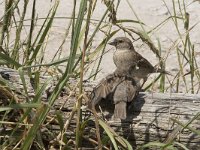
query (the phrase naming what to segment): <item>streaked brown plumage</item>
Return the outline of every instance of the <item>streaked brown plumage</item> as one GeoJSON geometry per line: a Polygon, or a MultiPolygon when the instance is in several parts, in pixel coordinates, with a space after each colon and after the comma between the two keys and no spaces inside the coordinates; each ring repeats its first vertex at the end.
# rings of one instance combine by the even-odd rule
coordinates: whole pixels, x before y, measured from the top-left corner
{"type": "Polygon", "coordinates": [[[158,72],[167,74],[169,73],[163,70],[159,69],[158,69],[151,65],[152,64],[138,53],[135,50],[132,44],[131,40],[125,37],[118,37],[113,40],[115,41],[108,43],[116,47],[116,51],[114,52],[113,59],[115,64],[117,68],[117,73],[125,75],[128,75],[132,77],[139,82],[142,78],[144,83],[145,82],[149,74],[158,72]]]}
{"type": "Polygon", "coordinates": [[[107,77],[101,81],[99,85],[93,90],[93,93],[91,98],[92,100],[89,104],[89,108],[94,108],[99,102],[102,98],[106,98],[109,94],[113,93],[113,103],[115,106],[114,113],[114,117],[116,118],[125,119],[127,116],[127,103],[132,101],[134,99],[141,87],[140,82],[141,79],[145,82],[147,78],[150,73],[157,73],[155,72],[168,73],[165,71],[163,71],[152,66],[151,63],[144,58],[138,53],[135,50],[132,44],[131,40],[125,37],[119,37],[115,39],[113,40],[115,41],[108,43],[116,47],[116,51],[114,52],[113,59],[115,64],[117,68],[115,72],[107,77]]]}
{"type": "Polygon", "coordinates": [[[137,95],[138,91],[138,87],[137,87],[133,78],[129,78],[124,76],[116,76],[114,73],[109,75],[100,82],[94,89],[91,95],[91,100],[88,105],[89,108],[91,109],[99,103],[102,98],[107,98],[107,96],[111,94],[112,96],[112,102],[115,106],[114,111],[114,118],[126,119],[127,115],[127,102],[131,102],[137,95]]]}

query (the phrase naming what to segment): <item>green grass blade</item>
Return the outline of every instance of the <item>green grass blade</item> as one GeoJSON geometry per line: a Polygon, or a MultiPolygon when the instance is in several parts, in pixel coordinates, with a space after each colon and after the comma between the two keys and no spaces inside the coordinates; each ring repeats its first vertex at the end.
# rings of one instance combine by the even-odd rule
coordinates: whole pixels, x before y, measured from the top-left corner
{"type": "Polygon", "coordinates": [[[178,142],[174,142],[174,145],[179,145],[177,146],[181,147],[181,149],[185,150],[189,150],[186,146],[178,142]]]}
{"type": "Polygon", "coordinates": [[[13,59],[9,56],[0,52],[0,60],[2,64],[7,65],[12,65],[16,67],[17,68],[21,67],[21,64],[20,64],[13,59]]]}
{"type": "Polygon", "coordinates": [[[44,117],[40,114],[43,114],[44,110],[47,110],[48,106],[49,105],[44,104],[40,104],[42,105],[37,109],[37,113],[36,114],[33,123],[34,121],[34,123],[30,130],[29,130],[25,140],[24,141],[20,149],[22,150],[26,150],[30,149],[30,148],[32,144],[33,140],[35,137],[41,124],[41,119],[42,121],[44,117]]]}
{"type": "Polygon", "coordinates": [[[110,127],[103,121],[99,119],[99,123],[101,126],[105,131],[109,137],[115,149],[118,149],[118,146],[116,142],[120,143],[120,146],[121,144],[123,148],[129,150],[133,150],[132,146],[130,144],[127,140],[120,136],[116,134],[114,130],[110,127]]]}
{"type": "Polygon", "coordinates": [[[58,110],[60,111],[56,111],[56,117],[59,123],[61,133],[62,131],[63,133],[64,127],[64,120],[62,115],[63,115],[62,111],[58,110]]]}
{"type": "MultiPolygon", "coordinates": [[[[49,98],[48,105],[51,106],[52,106],[59,94],[62,89],[65,85],[69,78],[69,72],[71,72],[75,58],[76,54],[79,36],[84,15],[84,13],[85,9],[81,9],[79,12],[78,18],[76,23],[75,26],[75,31],[72,40],[72,44],[70,54],[70,59],[68,62],[66,70],[64,74],[59,81],[55,88],[51,94],[51,95],[49,98]]],[[[43,122],[45,120],[46,116],[50,109],[50,107],[44,107],[43,109],[37,117],[37,123],[33,125],[33,126],[29,131],[28,135],[26,135],[30,138],[27,138],[24,142],[24,143],[21,148],[25,150],[25,149],[29,148],[32,143],[34,138],[35,138],[36,132],[35,132],[40,126],[43,122]]],[[[80,7],[81,8],[86,8],[86,0],[85,0],[81,2],[80,7]]]]}
{"type": "Polygon", "coordinates": [[[33,61],[36,57],[40,49],[43,44],[43,41],[44,43],[46,37],[48,33],[50,28],[51,28],[54,18],[55,14],[59,4],[60,3],[56,2],[53,10],[51,11],[53,11],[51,16],[47,24],[46,28],[45,28],[43,33],[42,34],[40,39],[35,49],[31,58],[30,59],[30,63],[29,61],[28,65],[31,65],[33,61]]]}
{"type": "Polygon", "coordinates": [[[9,110],[16,109],[31,108],[37,108],[41,106],[41,104],[39,103],[26,103],[22,104],[12,104],[8,106],[0,107],[0,112],[9,110]]]}
{"type": "Polygon", "coordinates": [[[35,25],[34,27],[35,17],[35,12],[36,12],[35,8],[36,4],[36,0],[33,0],[32,15],[31,20],[31,24],[28,37],[27,45],[26,52],[25,52],[26,54],[25,58],[26,56],[25,60],[26,58],[25,62],[28,61],[29,57],[29,56],[31,53],[32,46],[31,45],[32,41],[32,37],[34,29],[35,25]]]}
{"type": "Polygon", "coordinates": [[[28,93],[26,83],[24,76],[24,72],[22,68],[22,67],[18,69],[21,80],[23,85],[23,89],[25,92],[26,96],[28,96],[28,93]]]}
{"type": "Polygon", "coordinates": [[[118,146],[115,139],[113,133],[112,135],[112,131],[111,133],[107,125],[101,120],[99,120],[99,123],[101,126],[105,131],[109,137],[113,145],[115,150],[118,150],[118,146]]]}
{"type": "Polygon", "coordinates": [[[145,150],[147,148],[153,149],[152,148],[154,149],[155,147],[155,149],[158,148],[162,150],[163,147],[165,147],[165,149],[170,150],[177,150],[177,148],[176,148],[171,145],[170,145],[166,147],[166,144],[165,143],[157,142],[150,142],[146,144],[139,148],[139,150],[145,150]]]}
{"type": "Polygon", "coordinates": [[[66,69],[67,73],[71,73],[72,71],[72,67],[73,69],[76,54],[78,46],[80,33],[81,33],[81,28],[84,17],[84,12],[86,8],[86,4],[87,4],[86,0],[82,0],[80,4],[79,12],[78,17],[74,26],[75,26],[73,31],[72,32],[72,38],[71,43],[70,54],[69,58],[70,58],[68,62],[67,67],[66,69]]]}
{"type": "Polygon", "coordinates": [[[28,2],[29,1],[24,1],[24,5],[22,11],[23,11],[21,17],[20,15],[20,20],[17,26],[16,30],[16,34],[15,41],[11,56],[15,61],[19,62],[19,52],[21,51],[19,51],[21,47],[20,42],[21,44],[20,38],[21,40],[21,35],[23,26],[24,20],[26,13],[28,2]]]}
{"type": "Polygon", "coordinates": [[[115,22],[120,24],[123,23],[135,23],[139,24],[142,23],[140,24],[145,25],[145,23],[135,20],[127,19],[122,19],[118,20],[115,22]]]}

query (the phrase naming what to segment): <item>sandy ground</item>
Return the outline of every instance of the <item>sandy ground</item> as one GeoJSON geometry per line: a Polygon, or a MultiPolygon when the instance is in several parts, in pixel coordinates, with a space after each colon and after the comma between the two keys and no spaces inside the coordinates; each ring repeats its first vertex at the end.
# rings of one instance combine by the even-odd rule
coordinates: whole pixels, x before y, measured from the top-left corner
{"type": "MultiPolygon", "coordinates": [[[[170,15],[164,3],[164,1],[160,0],[129,0],[132,7],[137,14],[141,21],[146,24],[145,30],[148,31],[152,29],[164,20],[170,16],[170,15]]],[[[172,74],[176,74],[178,70],[178,65],[176,51],[173,47],[173,43],[178,39],[178,34],[174,25],[172,21],[170,20],[161,28],[151,34],[151,37],[156,46],[158,45],[157,39],[160,40],[163,58],[167,52],[170,51],[167,60],[166,66],[166,70],[170,71],[172,74]]],[[[47,64],[51,59],[57,50],[61,43],[64,37],[65,29],[67,28],[69,21],[68,19],[55,19],[47,45],[46,60],[47,64]]],[[[187,7],[187,11],[190,15],[190,27],[197,23],[197,25],[192,30],[190,34],[192,41],[195,45],[195,50],[197,53],[200,52],[200,37],[199,39],[200,31],[200,23],[199,25],[200,17],[200,4],[197,2],[192,3],[191,4],[192,0],[185,0],[187,7]]],[[[97,81],[104,77],[115,69],[115,66],[112,59],[114,48],[107,46],[106,49],[112,49],[104,55],[100,68],[101,70],[98,76],[97,81]]],[[[134,42],[135,49],[153,64],[156,65],[158,61],[155,56],[148,47],[148,46],[139,41],[134,42]]],[[[137,20],[133,12],[128,4],[126,0],[122,0],[119,6],[117,14],[117,19],[130,19],[137,20]]],[[[70,17],[72,11],[73,1],[71,0],[61,0],[56,15],[58,17],[70,17]]],[[[42,18],[47,16],[49,10],[54,3],[49,0],[38,0],[36,7],[38,18],[42,18]]],[[[96,19],[100,19],[106,9],[105,5],[99,0],[98,0],[96,9],[92,18],[96,19]]],[[[69,53],[70,39],[70,35],[66,40],[66,42],[63,47],[63,56],[69,53]]],[[[100,43],[104,34],[98,33],[95,37],[93,44],[93,49],[100,43]]],[[[172,1],[166,0],[166,4],[168,8],[171,13],[173,12],[173,6],[172,1]]],[[[1,18],[3,16],[4,0],[0,0],[0,12],[1,18]]],[[[29,19],[31,15],[31,8],[32,2],[30,0],[30,9],[27,10],[26,18],[29,19]]],[[[184,31],[183,23],[180,19],[179,24],[182,31],[184,31]]],[[[115,37],[120,36],[124,36],[123,32],[119,32],[115,37]]],[[[140,29],[142,28],[137,25],[133,24],[127,26],[136,26],[140,29]]],[[[90,31],[91,34],[94,29],[94,26],[91,26],[90,31]]],[[[38,21],[38,25],[42,25],[42,21],[38,21]]],[[[199,56],[197,54],[197,60],[200,62],[199,56]]],[[[151,78],[155,78],[156,75],[152,75],[151,78]]],[[[29,25],[29,22],[25,22],[25,24],[29,25]]],[[[77,0],[78,4],[81,0],[77,0]]],[[[23,2],[21,0],[21,8],[23,2]]],[[[177,0],[176,5],[178,6],[177,0]]],[[[26,31],[23,33],[26,34],[26,31]]]]}

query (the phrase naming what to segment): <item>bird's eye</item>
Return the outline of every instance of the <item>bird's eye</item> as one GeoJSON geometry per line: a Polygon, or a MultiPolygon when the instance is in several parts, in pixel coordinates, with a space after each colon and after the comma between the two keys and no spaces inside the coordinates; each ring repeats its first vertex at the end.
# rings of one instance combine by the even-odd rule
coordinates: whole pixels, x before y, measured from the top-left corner
{"type": "Polygon", "coordinates": [[[124,41],[120,40],[119,39],[119,43],[122,43],[124,41]]]}

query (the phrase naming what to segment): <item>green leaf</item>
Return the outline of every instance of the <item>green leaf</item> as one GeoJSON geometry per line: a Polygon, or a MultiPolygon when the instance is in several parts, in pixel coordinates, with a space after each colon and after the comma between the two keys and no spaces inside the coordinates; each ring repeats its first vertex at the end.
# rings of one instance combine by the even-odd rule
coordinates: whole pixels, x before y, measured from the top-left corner
{"type": "Polygon", "coordinates": [[[7,64],[15,66],[17,68],[21,67],[21,64],[20,64],[13,59],[7,55],[4,54],[0,52],[0,60],[1,64],[3,64],[7,65],[7,64]]]}
{"type": "Polygon", "coordinates": [[[45,118],[42,116],[41,115],[44,111],[45,110],[48,108],[48,105],[44,104],[42,104],[40,108],[38,108],[34,119],[33,121],[34,123],[32,127],[30,128],[24,141],[23,142],[22,146],[21,147],[22,150],[28,150],[30,148],[34,138],[35,138],[36,135],[41,124],[41,121],[45,118]]]}
{"type": "Polygon", "coordinates": [[[38,42],[36,47],[31,58],[30,59],[30,63],[29,61],[28,65],[31,65],[33,61],[36,57],[40,49],[44,42],[49,30],[50,30],[51,26],[53,22],[56,11],[58,6],[58,1],[54,7],[52,14],[43,32],[40,38],[39,42],[38,42]]]}
{"type": "Polygon", "coordinates": [[[142,146],[144,148],[155,146],[160,147],[162,147],[166,145],[164,143],[156,142],[150,142],[142,146]]]}
{"type": "Polygon", "coordinates": [[[60,128],[61,133],[62,132],[64,128],[64,123],[62,115],[62,113],[59,109],[59,111],[56,111],[56,115],[60,128]]]}
{"type": "Polygon", "coordinates": [[[136,20],[126,19],[121,19],[119,20],[118,20],[115,22],[120,24],[121,23],[136,23],[140,24],[145,25],[144,23],[136,20]]]}
{"type": "Polygon", "coordinates": [[[26,96],[28,96],[28,93],[26,83],[24,76],[24,72],[22,67],[21,67],[18,69],[21,80],[23,85],[23,89],[25,92],[26,96]]]}
{"type": "Polygon", "coordinates": [[[37,108],[41,106],[41,104],[39,103],[25,103],[23,104],[12,104],[8,106],[0,107],[0,112],[14,109],[30,108],[37,108]]]}
{"type": "Polygon", "coordinates": [[[174,144],[179,146],[183,149],[185,150],[189,150],[186,146],[178,142],[174,142],[174,144]]]}
{"type": "Polygon", "coordinates": [[[116,150],[118,150],[118,147],[115,139],[113,134],[109,129],[108,125],[106,123],[99,119],[99,123],[101,126],[105,131],[109,137],[115,149],[116,150]]]}

